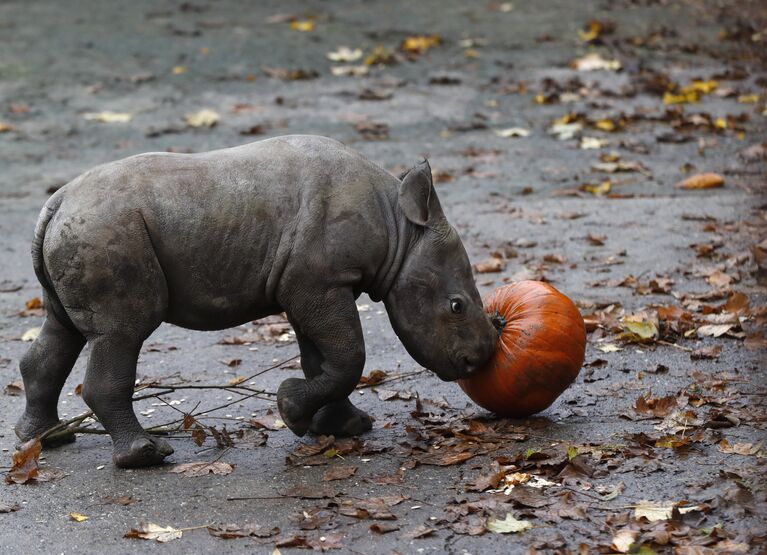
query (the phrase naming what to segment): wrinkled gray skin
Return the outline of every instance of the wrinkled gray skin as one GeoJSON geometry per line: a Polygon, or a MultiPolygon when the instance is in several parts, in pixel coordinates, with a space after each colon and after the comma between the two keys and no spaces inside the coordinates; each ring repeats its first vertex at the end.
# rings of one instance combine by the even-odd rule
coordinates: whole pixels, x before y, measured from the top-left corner
{"type": "Polygon", "coordinates": [[[143,431],[131,406],[137,359],[142,343],[162,322],[199,330],[223,329],[285,311],[296,332],[305,379],[289,378],[278,389],[278,406],[282,419],[295,434],[357,435],[371,429],[371,418],[348,400],[364,369],[365,348],[355,299],[364,291],[374,300],[384,300],[393,328],[415,360],[448,381],[468,376],[491,356],[498,335],[482,307],[463,244],[444,216],[432,184],[430,166],[425,161],[397,179],[338,142],[317,136],[285,136],[223,150],[191,155],[162,153],[144,154],[97,167],[64,186],[48,200],[38,221],[32,251],[35,271],[44,289],[48,316],[39,336],[20,363],[26,394],[26,409],[15,429],[21,440],[31,439],[58,422],[57,401],[65,381],[86,340],[91,348],[82,395],[113,439],[115,465],[125,468],[158,464],[173,451],[168,443],[143,431]]]}

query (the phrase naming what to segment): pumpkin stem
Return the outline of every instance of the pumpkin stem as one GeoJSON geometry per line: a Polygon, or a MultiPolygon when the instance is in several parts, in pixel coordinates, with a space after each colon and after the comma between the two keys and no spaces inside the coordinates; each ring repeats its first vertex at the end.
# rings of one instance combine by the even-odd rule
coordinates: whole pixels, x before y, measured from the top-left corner
{"type": "Polygon", "coordinates": [[[494,315],[491,316],[491,320],[493,325],[496,329],[499,335],[501,334],[507,322],[504,316],[497,310],[494,315]]]}

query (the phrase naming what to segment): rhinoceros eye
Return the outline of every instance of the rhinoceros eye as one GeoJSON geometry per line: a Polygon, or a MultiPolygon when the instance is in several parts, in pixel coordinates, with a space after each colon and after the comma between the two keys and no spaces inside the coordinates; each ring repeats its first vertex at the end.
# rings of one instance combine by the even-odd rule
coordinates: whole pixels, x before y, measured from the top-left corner
{"type": "Polygon", "coordinates": [[[450,302],[451,310],[453,313],[458,314],[462,313],[463,310],[463,306],[462,302],[458,299],[452,299],[450,302]]]}

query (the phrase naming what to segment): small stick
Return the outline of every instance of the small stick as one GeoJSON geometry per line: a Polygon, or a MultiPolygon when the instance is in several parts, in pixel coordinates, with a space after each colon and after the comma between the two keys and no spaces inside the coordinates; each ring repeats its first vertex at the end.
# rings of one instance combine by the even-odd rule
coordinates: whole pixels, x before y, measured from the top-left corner
{"type": "Polygon", "coordinates": [[[657,340],[656,343],[676,348],[682,350],[686,352],[692,352],[694,349],[687,347],[682,346],[675,343],[668,342],[663,340],[657,340]]]}

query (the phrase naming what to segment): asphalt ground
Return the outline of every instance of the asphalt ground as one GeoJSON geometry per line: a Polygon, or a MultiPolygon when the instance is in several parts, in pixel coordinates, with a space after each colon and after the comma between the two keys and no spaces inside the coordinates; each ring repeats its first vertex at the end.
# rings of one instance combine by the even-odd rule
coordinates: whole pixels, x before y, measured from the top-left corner
{"type": "MultiPolygon", "coordinates": [[[[51,481],[1,486],[0,503],[16,510],[0,515],[0,548],[7,553],[257,552],[292,551],[291,544],[359,553],[418,553],[615,552],[621,530],[649,550],[680,553],[765,551],[764,400],[765,210],[765,89],[765,11],[759,2],[385,2],[4,2],[0,5],[0,130],[0,255],[0,386],[19,381],[18,361],[28,346],[20,337],[43,322],[42,312],[24,305],[40,293],[28,251],[37,214],[50,192],[94,165],[146,151],[198,152],[288,133],[322,134],[346,142],[394,174],[428,156],[444,209],[461,236],[474,263],[499,255],[503,271],[476,275],[483,294],[514,279],[545,279],[576,301],[592,325],[584,371],[552,407],[527,421],[496,420],[470,402],[458,387],[420,369],[395,338],[382,305],[359,298],[367,348],[366,374],[382,369],[391,381],[355,392],[355,402],[377,419],[364,444],[325,444],[320,460],[289,457],[305,442],[284,429],[256,430],[250,419],[267,416],[274,402],[252,398],[211,413],[200,423],[233,433],[233,445],[220,450],[211,436],[199,447],[185,432],[173,434],[171,463],[224,461],[235,466],[231,474],[190,477],[170,472],[173,466],[129,471],[113,468],[107,436],[82,433],[74,444],[42,452],[42,468],[57,469],[51,481]],[[718,338],[668,334],[640,344],[618,339],[615,321],[672,304],[691,311],[699,327],[709,306],[714,314],[738,291],[750,301],[738,324],[718,338]],[[456,448],[454,432],[475,421],[500,431],[503,443],[481,448],[465,462],[441,466],[427,457],[456,448]],[[550,503],[471,489],[477,477],[510,472],[544,477],[554,484],[537,489],[550,503]],[[186,530],[181,538],[163,544],[122,537],[144,521],[186,530]],[[635,516],[642,501],[699,508],[653,524],[635,516]],[[224,525],[278,527],[276,535],[224,540],[205,530],[224,525]],[[395,519],[348,515],[363,499],[407,497],[389,508],[395,519]],[[394,56],[394,65],[372,63],[363,76],[333,76],[333,66],[360,66],[379,44],[394,56]],[[684,104],[664,104],[663,94],[697,81],[717,86],[684,104]],[[658,399],[673,395],[678,409],[662,416],[637,412],[636,399],[643,395],[658,399]],[[724,187],[687,191],[674,185],[699,171],[723,175],[724,187]],[[494,533],[487,525],[509,513],[533,526],[517,534],[494,533]],[[592,52],[621,68],[581,72],[568,65],[592,52]],[[401,51],[403,40],[437,34],[441,43],[417,53],[401,51]],[[325,56],[341,45],[364,50],[361,60],[333,63],[325,56]],[[206,109],[217,113],[215,126],[192,126],[184,117],[206,109]],[[574,136],[560,140],[550,128],[569,113],[574,136]],[[330,467],[357,467],[349,479],[322,482],[330,467]],[[718,358],[692,360],[691,350],[721,346],[718,358]],[[591,19],[603,22],[597,37],[579,36],[591,19]],[[104,122],[106,112],[129,115],[129,122],[104,122]],[[381,523],[400,528],[382,535],[370,527],[381,523]],[[669,433],[678,443],[662,447],[669,433]],[[89,517],[76,523],[70,512],[89,517]]],[[[288,330],[276,324],[273,337],[257,324],[207,334],[164,325],[147,342],[138,363],[142,382],[224,385],[299,354],[288,330]],[[253,343],[222,345],[221,340],[247,335],[253,343]]],[[[180,390],[136,404],[147,427],[236,401],[238,394],[224,389],[180,390]]],[[[23,397],[12,387],[0,396],[0,466],[9,467],[16,440],[12,427],[23,409],[23,397]]],[[[87,350],[78,362],[59,402],[62,419],[88,410],[75,390],[82,380],[87,350]]],[[[301,373],[292,368],[266,371],[253,386],[274,392],[282,379],[301,373]]]]}

